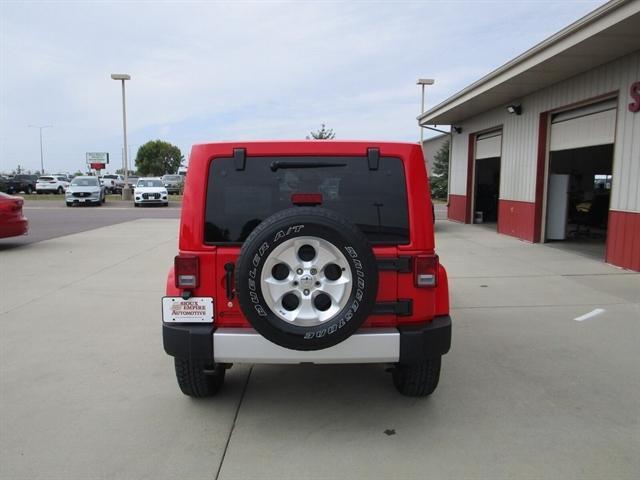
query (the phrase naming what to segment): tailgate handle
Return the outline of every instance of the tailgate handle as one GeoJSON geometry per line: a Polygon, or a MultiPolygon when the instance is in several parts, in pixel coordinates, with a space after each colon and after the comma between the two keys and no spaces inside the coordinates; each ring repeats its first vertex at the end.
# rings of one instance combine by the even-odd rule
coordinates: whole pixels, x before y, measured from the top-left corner
{"type": "Polygon", "coordinates": [[[233,300],[234,296],[233,287],[233,281],[234,263],[227,263],[224,265],[225,271],[225,279],[226,295],[228,300],[233,300]]]}

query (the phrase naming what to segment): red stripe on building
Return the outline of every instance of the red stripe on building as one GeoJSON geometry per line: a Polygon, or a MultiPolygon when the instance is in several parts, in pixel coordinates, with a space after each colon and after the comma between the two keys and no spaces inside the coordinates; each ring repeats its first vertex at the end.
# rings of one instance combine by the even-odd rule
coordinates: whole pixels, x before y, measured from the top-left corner
{"type": "Polygon", "coordinates": [[[463,223],[465,222],[466,214],[466,204],[467,206],[466,196],[462,195],[449,194],[448,213],[448,219],[451,220],[463,223]]]}
{"type": "Polygon", "coordinates": [[[540,242],[544,240],[541,238],[543,209],[544,179],[547,149],[547,140],[549,112],[541,112],[539,119],[537,157],[536,173],[535,196],[535,209],[533,221],[534,229],[531,242],[540,242]]]}
{"type": "Polygon", "coordinates": [[[609,218],[607,231],[606,262],[621,267],[636,271],[640,271],[640,213],[616,211],[612,209],[609,213],[609,218]]]}
{"type": "Polygon", "coordinates": [[[471,132],[468,137],[468,156],[467,175],[466,198],[466,205],[464,223],[471,223],[472,215],[473,179],[474,168],[475,152],[475,144],[476,134],[471,132]]]}
{"type": "Polygon", "coordinates": [[[499,200],[498,205],[498,232],[504,234],[516,237],[530,242],[534,242],[536,237],[534,221],[536,214],[536,204],[531,202],[516,201],[510,200],[499,200]]]}

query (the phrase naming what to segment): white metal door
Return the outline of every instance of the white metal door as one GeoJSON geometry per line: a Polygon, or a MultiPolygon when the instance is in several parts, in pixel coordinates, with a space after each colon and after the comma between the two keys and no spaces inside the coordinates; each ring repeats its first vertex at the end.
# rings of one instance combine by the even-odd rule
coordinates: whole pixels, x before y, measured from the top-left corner
{"type": "Polygon", "coordinates": [[[568,111],[557,113],[552,118],[550,144],[550,151],[565,150],[614,143],[617,106],[617,99],[612,99],[568,111]]]}
{"type": "Polygon", "coordinates": [[[548,201],[546,231],[546,238],[549,240],[564,240],[566,237],[566,230],[568,207],[569,179],[569,175],[563,174],[552,174],[549,176],[548,189],[548,201]]]}
{"type": "Polygon", "coordinates": [[[501,157],[502,130],[493,131],[478,135],[476,142],[476,151],[475,158],[478,159],[501,157]]]}

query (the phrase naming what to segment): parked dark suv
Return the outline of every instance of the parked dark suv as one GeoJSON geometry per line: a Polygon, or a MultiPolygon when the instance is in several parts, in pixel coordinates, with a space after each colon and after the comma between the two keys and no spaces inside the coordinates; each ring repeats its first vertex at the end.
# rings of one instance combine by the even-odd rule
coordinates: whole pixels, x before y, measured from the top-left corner
{"type": "Polygon", "coordinates": [[[36,175],[21,174],[17,174],[10,178],[7,187],[7,193],[18,193],[23,192],[26,194],[30,194],[35,192],[35,187],[38,176],[36,175]]]}
{"type": "Polygon", "coordinates": [[[438,384],[442,356],[450,349],[451,329],[447,275],[435,252],[432,205],[422,152],[417,144],[365,142],[303,141],[200,144],[193,147],[184,193],[178,254],[168,276],[163,304],[163,335],[165,352],[174,357],[178,385],[187,396],[202,397],[215,394],[222,385],[226,370],[234,363],[390,363],[394,385],[404,395],[423,396],[432,393],[438,384]]]}

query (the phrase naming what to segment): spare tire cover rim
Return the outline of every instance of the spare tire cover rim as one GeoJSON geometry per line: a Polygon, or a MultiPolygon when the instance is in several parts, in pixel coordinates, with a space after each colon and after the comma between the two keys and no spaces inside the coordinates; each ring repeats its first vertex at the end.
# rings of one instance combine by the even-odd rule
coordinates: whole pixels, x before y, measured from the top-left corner
{"type": "Polygon", "coordinates": [[[277,246],[266,259],[261,274],[261,284],[265,301],[273,313],[281,319],[291,324],[303,327],[317,326],[332,319],[345,307],[351,294],[353,284],[351,268],[344,254],[332,243],[322,238],[309,236],[300,236],[288,240],[277,246]],[[279,274],[274,275],[274,269],[279,274]]]}

